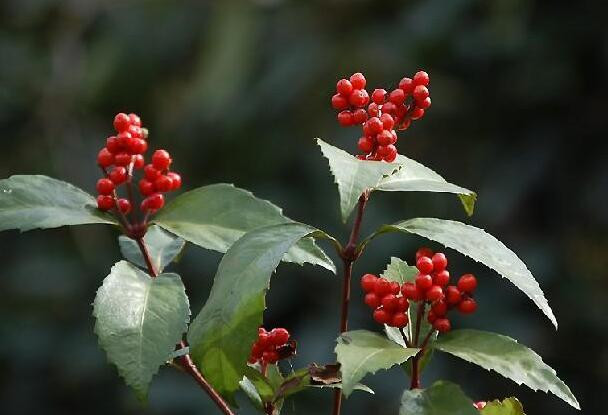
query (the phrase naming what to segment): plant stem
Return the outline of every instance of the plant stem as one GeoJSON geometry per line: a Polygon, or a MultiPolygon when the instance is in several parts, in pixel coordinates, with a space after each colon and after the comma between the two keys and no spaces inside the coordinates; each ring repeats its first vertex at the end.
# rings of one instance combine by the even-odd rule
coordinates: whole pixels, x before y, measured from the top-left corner
{"type": "MultiPolygon", "coordinates": [[[[341,297],[340,333],[344,333],[348,328],[348,320],[351,286],[353,263],[357,260],[361,253],[357,248],[363,216],[367,202],[369,198],[369,192],[365,191],[359,198],[356,218],[355,218],[348,242],[340,252],[338,252],[343,261],[344,269],[344,273],[341,297]]],[[[334,398],[332,412],[333,415],[339,415],[341,410],[342,393],[340,388],[334,391],[334,398]]]]}
{"type": "MultiPolygon", "coordinates": [[[[420,351],[413,357],[412,362],[412,367],[411,382],[410,389],[416,389],[421,387],[420,378],[420,366],[419,362],[424,353],[424,348],[430,337],[432,330],[431,330],[424,340],[423,345],[420,351]]],[[[422,319],[425,309],[425,302],[421,301],[418,307],[417,311],[414,344],[417,348],[419,345],[419,339],[421,327],[422,319]]]]}
{"type": "MultiPolygon", "coordinates": [[[[199,385],[209,396],[215,403],[220,410],[226,415],[235,415],[229,406],[225,401],[213,387],[204,377],[202,373],[197,368],[189,353],[177,358],[180,365],[199,385]]],[[[158,274],[153,265],[147,248],[142,236],[136,239],[136,240],[147,266],[149,273],[152,278],[156,278],[158,274]]],[[[179,345],[182,348],[188,347],[185,341],[181,341],[179,345]]]]}

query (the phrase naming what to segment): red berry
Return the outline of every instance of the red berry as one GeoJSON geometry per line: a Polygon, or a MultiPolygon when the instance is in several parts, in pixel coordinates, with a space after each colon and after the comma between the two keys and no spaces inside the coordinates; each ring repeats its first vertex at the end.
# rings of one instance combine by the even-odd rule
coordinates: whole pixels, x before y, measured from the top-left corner
{"type": "Polygon", "coordinates": [[[427,316],[427,321],[432,325],[438,317],[431,308],[428,313],[427,316]]]}
{"type": "Polygon", "coordinates": [[[333,108],[340,111],[346,109],[350,106],[349,105],[348,99],[344,97],[339,94],[334,94],[336,95],[332,96],[331,103],[333,108]]]}
{"type": "Polygon", "coordinates": [[[430,257],[420,257],[416,262],[416,266],[420,273],[425,274],[430,274],[433,270],[433,263],[430,257]]]}
{"type": "Polygon", "coordinates": [[[413,96],[416,101],[422,101],[426,99],[429,95],[429,92],[426,86],[422,85],[418,85],[414,88],[413,95],[413,96]]]}
{"type": "Polygon", "coordinates": [[[380,300],[377,295],[373,292],[370,292],[365,295],[364,300],[365,304],[369,306],[370,308],[374,309],[380,306],[380,300]]]}
{"type": "Polygon", "coordinates": [[[361,279],[361,286],[363,290],[367,293],[374,291],[378,277],[372,274],[365,274],[361,279]]]}
{"type": "Polygon", "coordinates": [[[337,118],[338,121],[341,126],[346,127],[353,125],[353,121],[354,123],[352,112],[348,110],[345,110],[338,113],[337,118]]]}
{"type": "Polygon", "coordinates": [[[418,71],[414,76],[413,80],[413,84],[415,85],[419,85],[428,86],[430,81],[430,79],[428,73],[424,71],[418,71]]]}
{"type": "Polygon", "coordinates": [[[126,131],[121,131],[116,137],[117,141],[121,147],[121,149],[125,149],[128,144],[128,142],[132,137],[130,133],[126,131]]]}
{"type": "Polygon", "coordinates": [[[438,318],[433,322],[433,327],[441,333],[449,332],[451,328],[451,324],[449,320],[445,318],[438,318]]]}
{"type": "Polygon", "coordinates": [[[458,305],[458,309],[461,313],[466,314],[470,314],[476,311],[477,307],[477,305],[474,299],[470,298],[464,298],[458,305]]]}
{"type": "Polygon", "coordinates": [[[392,294],[387,294],[389,295],[384,296],[381,301],[382,306],[387,312],[392,313],[396,311],[397,311],[398,305],[398,301],[396,296],[392,294]]]}
{"type": "Polygon", "coordinates": [[[167,151],[160,149],[162,150],[156,150],[152,156],[152,163],[155,168],[161,171],[167,169],[172,162],[172,159],[167,151]]]}
{"type": "Polygon", "coordinates": [[[380,298],[382,298],[386,295],[392,293],[392,287],[391,282],[382,277],[377,279],[374,291],[380,298]]]}
{"type": "Polygon", "coordinates": [[[142,154],[146,152],[148,147],[147,141],[141,138],[133,138],[129,141],[128,146],[129,152],[132,154],[142,154]]]}
{"type": "Polygon", "coordinates": [[[390,283],[391,290],[390,292],[395,295],[399,294],[400,290],[400,286],[398,282],[393,281],[391,282],[390,283]]]}
{"type": "Polygon", "coordinates": [[[387,91],[383,89],[375,89],[372,94],[372,101],[376,104],[380,105],[384,103],[387,91]]]}
{"type": "Polygon", "coordinates": [[[402,285],[401,291],[404,297],[410,300],[415,301],[420,301],[422,298],[422,294],[415,284],[410,282],[407,282],[402,285]]]}
{"type": "Polygon", "coordinates": [[[279,354],[275,351],[265,351],[263,354],[263,360],[268,363],[271,364],[272,364],[276,363],[279,359],[279,354]]]}
{"type": "Polygon", "coordinates": [[[409,322],[409,318],[406,314],[401,312],[402,313],[397,313],[393,315],[390,326],[391,325],[393,327],[402,328],[406,326],[409,322]]]}
{"type": "Polygon", "coordinates": [[[177,173],[173,172],[168,172],[167,175],[172,181],[173,185],[171,190],[176,190],[180,188],[182,184],[182,180],[181,176],[177,173]]]}
{"type": "Polygon", "coordinates": [[[97,162],[100,167],[107,167],[111,166],[114,162],[114,157],[112,153],[106,148],[103,148],[98,154],[97,158],[97,162]]]}
{"type": "Polygon", "coordinates": [[[413,83],[412,79],[408,78],[409,77],[404,77],[399,83],[399,88],[401,89],[407,94],[411,93],[414,87],[414,83],[413,83]]]}
{"type": "Polygon", "coordinates": [[[113,192],[115,188],[114,183],[110,180],[106,178],[103,178],[98,180],[96,187],[99,194],[104,195],[109,195],[113,192]]]}
{"type": "Polygon", "coordinates": [[[432,302],[443,299],[444,295],[443,291],[441,287],[437,285],[432,285],[426,292],[426,298],[427,300],[432,302]]]}
{"type": "Polygon", "coordinates": [[[139,127],[142,125],[140,117],[136,114],[135,113],[132,113],[128,114],[130,124],[139,127]]]}
{"type": "Polygon", "coordinates": [[[164,205],[164,198],[162,194],[158,193],[154,193],[143,200],[141,206],[141,210],[145,212],[151,211],[155,211],[161,209],[164,205]]]}
{"type": "Polygon", "coordinates": [[[270,333],[270,341],[276,346],[281,346],[285,344],[289,339],[290,335],[289,333],[286,329],[282,328],[274,328],[270,333]]]}
{"type": "Polygon", "coordinates": [[[132,135],[130,136],[133,138],[141,138],[143,137],[142,130],[141,128],[135,125],[130,125],[127,130],[128,133],[132,135]]]}
{"type": "Polygon", "coordinates": [[[379,145],[383,146],[387,146],[391,144],[392,144],[393,138],[393,137],[389,130],[384,130],[377,134],[376,139],[379,145]]]}
{"type": "Polygon", "coordinates": [[[422,247],[418,249],[416,253],[416,260],[420,259],[419,258],[424,256],[425,257],[431,258],[433,256],[433,252],[430,248],[426,247],[422,247]]]}
{"type": "Polygon", "coordinates": [[[350,79],[350,83],[351,83],[354,89],[361,89],[365,88],[366,84],[366,80],[363,74],[358,72],[351,75],[350,79]]]}
{"type": "Polygon", "coordinates": [[[349,99],[350,104],[356,107],[362,107],[366,105],[369,101],[369,96],[366,90],[362,89],[355,89],[350,96],[349,99]]]}
{"type": "Polygon", "coordinates": [[[418,274],[415,281],[416,285],[416,286],[420,291],[424,292],[433,286],[432,277],[428,274],[418,274]]]}
{"type": "Polygon", "coordinates": [[[448,310],[448,307],[446,302],[442,300],[437,300],[439,301],[436,301],[432,304],[431,309],[436,316],[441,317],[446,315],[448,310]]]}
{"type": "Polygon", "coordinates": [[[408,118],[400,124],[398,129],[401,130],[406,130],[411,124],[411,120],[408,118]]]}
{"type": "Polygon", "coordinates": [[[126,215],[126,214],[130,213],[132,206],[131,208],[131,204],[129,200],[122,198],[118,200],[118,205],[121,212],[126,215]]]}
{"type": "Polygon", "coordinates": [[[119,166],[113,168],[109,175],[110,180],[116,185],[118,185],[124,183],[127,179],[127,171],[125,167],[119,166]]]}
{"type": "Polygon", "coordinates": [[[447,259],[444,253],[437,253],[432,256],[432,260],[433,268],[436,271],[441,271],[445,269],[447,267],[448,263],[447,259]]]}
{"type": "Polygon", "coordinates": [[[370,133],[371,134],[376,134],[380,133],[384,129],[382,121],[377,117],[372,117],[366,122],[366,126],[370,133]]]}
{"type": "Polygon", "coordinates": [[[114,206],[114,200],[112,196],[104,195],[100,195],[97,197],[97,201],[98,209],[105,211],[107,211],[113,208],[114,206]]]}
{"type": "Polygon", "coordinates": [[[154,185],[157,192],[167,192],[171,190],[172,190],[173,184],[171,178],[165,175],[161,175],[155,180],[154,185]]]}
{"type": "Polygon", "coordinates": [[[155,192],[155,188],[154,183],[145,179],[141,179],[139,182],[139,187],[140,193],[144,196],[148,196],[154,193],[155,192]]]}
{"type": "Polygon", "coordinates": [[[452,285],[451,285],[446,288],[446,302],[451,306],[453,306],[459,303],[460,303],[461,299],[462,299],[462,295],[460,291],[456,286],[452,285]]]}
{"type": "Polygon", "coordinates": [[[403,312],[407,311],[409,307],[409,303],[407,299],[403,296],[397,298],[397,311],[402,312],[403,312]]]}
{"type": "Polygon", "coordinates": [[[393,115],[396,114],[397,107],[396,106],[396,105],[389,101],[382,105],[382,112],[384,113],[388,113],[393,115]]]}
{"type": "Polygon", "coordinates": [[[145,163],[143,155],[139,154],[138,154],[134,156],[133,161],[133,165],[134,169],[141,169],[144,167],[144,163],[145,163]]]}
{"type": "Polygon", "coordinates": [[[393,316],[386,311],[380,308],[376,309],[373,313],[373,317],[376,322],[380,324],[386,324],[391,321],[392,317],[393,316]]]}
{"type": "Polygon", "coordinates": [[[416,108],[411,111],[409,116],[412,120],[416,120],[420,119],[424,116],[425,112],[424,109],[420,108],[416,108]]]}
{"type": "Polygon", "coordinates": [[[392,130],[395,123],[394,118],[389,114],[385,113],[379,118],[382,123],[384,130],[392,130]]]}
{"type": "Polygon", "coordinates": [[[460,277],[460,278],[457,284],[458,289],[462,292],[471,293],[476,289],[477,285],[477,281],[473,274],[465,274],[460,277]]]}
{"type": "Polygon", "coordinates": [[[118,140],[118,138],[114,136],[112,136],[107,138],[106,143],[106,147],[107,149],[110,153],[115,154],[121,151],[122,147],[118,140]]]}
{"type": "Polygon", "coordinates": [[[442,270],[444,271],[435,272],[433,275],[433,282],[434,284],[442,287],[446,286],[449,282],[450,276],[449,272],[446,270],[442,270]]]}
{"type": "Polygon", "coordinates": [[[146,179],[150,181],[154,181],[159,177],[161,176],[161,172],[157,169],[151,164],[149,164],[144,167],[144,174],[146,179]]]}
{"type": "Polygon", "coordinates": [[[364,136],[359,139],[358,143],[358,147],[361,151],[365,153],[369,153],[373,150],[374,146],[374,140],[373,138],[368,136],[364,136]]]}
{"type": "Polygon", "coordinates": [[[428,97],[423,100],[419,101],[416,101],[417,108],[418,107],[422,109],[428,109],[431,105],[431,99],[432,98],[428,97]]]}
{"type": "Polygon", "coordinates": [[[132,157],[130,154],[126,153],[119,153],[115,155],[115,161],[114,161],[117,166],[127,166],[131,163],[132,157]]]}
{"type": "Polygon", "coordinates": [[[337,82],[336,89],[339,94],[343,96],[348,97],[352,92],[354,88],[350,81],[345,79],[342,79],[337,82]]]}
{"type": "Polygon", "coordinates": [[[379,112],[379,108],[377,104],[375,103],[370,103],[368,107],[368,112],[369,116],[378,116],[379,112]]]}
{"type": "Polygon", "coordinates": [[[119,132],[125,131],[129,126],[130,124],[130,119],[128,115],[124,113],[118,113],[115,117],[113,123],[113,125],[116,131],[119,132]]]}
{"type": "Polygon", "coordinates": [[[390,93],[389,100],[394,104],[398,106],[404,103],[406,96],[405,97],[405,92],[401,89],[395,89],[390,93]]]}
{"type": "Polygon", "coordinates": [[[397,155],[397,150],[395,146],[391,144],[387,146],[384,157],[385,162],[392,162],[396,159],[397,155]]]}
{"type": "Polygon", "coordinates": [[[366,111],[364,109],[360,108],[353,111],[353,123],[356,124],[362,124],[368,119],[368,115],[366,111]]]}

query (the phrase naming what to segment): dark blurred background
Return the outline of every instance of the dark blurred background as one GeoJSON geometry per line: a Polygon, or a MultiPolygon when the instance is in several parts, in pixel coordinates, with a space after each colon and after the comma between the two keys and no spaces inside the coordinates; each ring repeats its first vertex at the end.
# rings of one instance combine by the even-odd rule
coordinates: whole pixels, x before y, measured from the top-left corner
{"type": "MultiPolygon", "coordinates": [[[[454,325],[497,331],[519,339],[542,355],[579,398],[585,414],[604,414],[608,365],[607,332],[608,169],[606,108],[608,43],[606,2],[509,0],[345,1],[115,1],[3,0],[0,4],[0,175],[41,173],[60,178],[93,192],[98,173],[94,157],[112,130],[111,119],[117,111],[137,111],[151,132],[151,144],[169,149],[188,189],[216,182],[231,182],[283,207],[287,215],[345,239],[348,229],[339,222],[337,191],[313,136],[354,152],[358,131],[339,128],[329,102],[337,79],[360,70],[367,76],[369,88],[395,86],[400,78],[422,68],[430,72],[433,106],[425,119],[400,136],[399,151],[422,162],[455,183],[478,191],[479,201],[475,217],[466,219],[455,196],[436,194],[375,194],[365,217],[364,234],[381,224],[422,215],[461,220],[484,228],[501,239],[527,263],[542,286],[560,324],[558,332],[525,295],[497,275],[450,250],[451,273],[475,272],[480,276],[479,313],[454,325]]],[[[90,307],[98,286],[119,256],[115,231],[103,225],[25,233],[0,233],[0,412],[4,414],[212,414],[218,411],[188,377],[164,368],[152,385],[149,405],[142,408],[97,347],[90,307]]],[[[332,361],[338,321],[340,279],[321,269],[281,264],[268,298],[267,325],[288,327],[301,344],[295,367],[332,361]]],[[[474,400],[518,395],[529,414],[571,415],[578,412],[553,396],[531,390],[454,358],[438,355],[422,380],[427,385],[439,377],[457,381],[474,400]]],[[[345,404],[344,414],[395,414],[406,379],[398,368],[364,379],[377,395],[354,394],[345,404]]],[[[184,277],[195,314],[207,297],[220,255],[189,246],[183,261],[173,268],[184,277]]],[[[392,255],[410,260],[422,239],[392,234],[376,240],[359,263],[354,273],[381,272],[392,255]]],[[[311,389],[287,403],[284,414],[329,413],[331,393],[311,389]]],[[[351,327],[378,330],[355,288],[351,327]]]]}

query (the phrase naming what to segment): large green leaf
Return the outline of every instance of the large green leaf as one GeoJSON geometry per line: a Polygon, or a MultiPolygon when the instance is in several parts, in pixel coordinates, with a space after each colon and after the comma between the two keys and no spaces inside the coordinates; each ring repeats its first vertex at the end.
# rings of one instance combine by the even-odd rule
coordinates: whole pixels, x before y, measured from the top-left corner
{"type": "Polygon", "coordinates": [[[520,402],[517,398],[511,397],[512,398],[507,398],[502,401],[496,400],[488,403],[480,412],[481,415],[525,415],[522,404],[520,402]]]}
{"type": "Polygon", "coordinates": [[[466,212],[469,216],[473,215],[477,194],[465,188],[449,183],[441,176],[429,168],[417,162],[402,155],[399,155],[395,162],[401,166],[399,170],[393,174],[382,179],[375,189],[381,191],[412,191],[435,192],[443,192],[458,194],[466,212]]]}
{"type": "MultiPolygon", "coordinates": [[[[228,184],[213,184],[184,193],[167,204],[154,219],[155,223],[186,240],[204,248],[226,253],[230,246],[247,232],[254,229],[275,224],[288,223],[294,222],[283,215],[281,209],[269,202],[255,197],[252,193],[228,184]]],[[[336,273],[335,266],[329,257],[316,245],[312,239],[302,239],[285,256],[284,260],[300,264],[309,263],[321,266],[336,273]]]]}
{"type": "Polygon", "coordinates": [[[98,224],[117,224],[116,220],[111,216],[98,210],[94,197],[71,184],[42,175],[14,175],[7,179],[0,180],[0,231],[10,229],[18,229],[23,232],[38,228],[53,228],[69,225],[98,224]]]}
{"type": "MultiPolygon", "coordinates": [[[[146,246],[153,266],[156,272],[162,272],[164,268],[174,260],[182,251],[185,245],[185,241],[181,238],[175,236],[157,226],[150,226],[144,237],[144,242],[146,246]]],[[[120,249],[124,257],[131,262],[146,269],[147,265],[136,241],[122,234],[119,238],[119,243],[120,249]]]]}
{"type": "Polygon", "coordinates": [[[417,218],[390,225],[385,225],[362,243],[366,244],[374,237],[383,233],[399,231],[415,234],[438,242],[488,266],[510,281],[527,295],[543,312],[557,328],[557,321],[539,285],[525,265],[516,255],[501,242],[481,229],[455,221],[432,218],[417,218]]]}
{"type": "Polygon", "coordinates": [[[555,371],[543,362],[541,357],[530,349],[520,344],[515,340],[506,336],[488,332],[466,329],[468,330],[455,330],[443,335],[435,342],[434,347],[439,350],[446,352],[489,370],[493,370],[519,384],[524,384],[534,390],[539,390],[552,393],[579,410],[579,404],[567,385],[558,378],[555,371]]]}
{"type": "Polygon", "coordinates": [[[373,189],[379,184],[383,177],[391,174],[399,168],[399,164],[374,161],[360,160],[348,153],[336,147],[332,146],[320,139],[316,139],[325,158],[329,161],[329,166],[338,187],[340,198],[340,204],[342,219],[346,222],[363,192],[369,189],[373,189]]]}
{"type": "Polygon", "coordinates": [[[399,415],[479,415],[479,413],[473,406],[473,402],[464,394],[459,386],[449,382],[439,381],[427,389],[420,389],[406,390],[402,396],[401,405],[399,415]]]}
{"type": "Polygon", "coordinates": [[[338,362],[341,364],[342,384],[342,388],[344,395],[348,397],[352,392],[356,384],[368,374],[372,374],[381,369],[388,369],[395,365],[403,363],[416,354],[420,350],[415,348],[405,348],[378,334],[364,330],[357,330],[344,333],[338,338],[335,350],[338,362]]]}
{"type": "Polygon", "coordinates": [[[116,365],[119,373],[134,390],[140,399],[145,399],[149,384],[161,365],[169,359],[177,343],[181,342],[182,334],[186,331],[190,313],[188,300],[180,277],[175,274],[162,274],[154,279],[133,265],[125,261],[121,261],[114,265],[110,273],[104,280],[98,291],[94,302],[95,330],[101,346],[107,354],[109,361],[116,365]]]}
{"type": "Polygon", "coordinates": [[[231,400],[246,370],[246,364],[250,349],[257,336],[258,327],[262,324],[262,317],[265,306],[265,293],[269,286],[270,278],[285,253],[302,238],[318,235],[319,231],[309,226],[297,223],[286,223],[256,229],[248,233],[240,239],[229,249],[220,262],[209,298],[199,314],[191,324],[188,337],[192,355],[198,366],[202,368],[207,378],[219,392],[231,400]]]}

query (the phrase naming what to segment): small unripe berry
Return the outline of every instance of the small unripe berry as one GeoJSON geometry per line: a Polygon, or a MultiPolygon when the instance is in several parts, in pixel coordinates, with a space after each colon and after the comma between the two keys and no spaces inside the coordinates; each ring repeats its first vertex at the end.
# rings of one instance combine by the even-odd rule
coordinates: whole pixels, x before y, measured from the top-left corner
{"type": "Polygon", "coordinates": [[[416,277],[415,282],[416,286],[420,291],[424,292],[433,286],[432,277],[428,274],[418,274],[416,277]]]}
{"type": "Polygon", "coordinates": [[[374,291],[378,278],[376,275],[370,274],[365,274],[361,279],[361,286],[363,290],[367,293],[374,291]]]}
{"type": "Polygon", "coordinates": [[[274,328],[270,333],[270,340],[275,346],[279,346],[284,345],[288,341],[290,336],[289,333],[286,329],[282,328],[274,328]]]}
{"type": "Polygon", "coordinates": [[[114,183],[109,179],[105,178],[101,178],[103,179],[99,179],[96,186],[97,190],[100,195],[109,195],[114,191],[115,187],[114,183]]]}
{"type": "Polygon", "coordinates": [[[155,151],[152,157],[152,163],[155,168],[162,171],[168,168],[172,161],[171,157],[167,151],[161,149],[155,151]]]}
{"type": "Polygon", "coordinates": [[[337,118],[338,121],[341,126],[346,127],[353,125],[353,121],[354,123],[352,112],[348,110],[345,110],[338,113],[337,118]]]}
{"type": "Polygon", "coordinates": [[[359,139],[358,143],[358,147],[361,151],[365,153],[369,153],[373,150],[374,146],[374,141],[372,137],[364,136],[359,139]]]}
{"type": "Polygon", "coordinates": [[[449,332],[451,328],[451,324],[449,320],[445,318],[438,318],[433,322],[433,327],[441,333],[449,332]]]}
{"type": "Polygon", "coordinates": [[[356,107],[361,107],[365,106],[368,102],[369,100],[369,96],[366,90],[362,89],[355,89],[350,96],[349,99],[350,104],[356,107]]]}
{"type": "Polygon", "coordinates": [[[462,295],[460,291],[456,286],[451,285],[446,288],[446,302],[451,306],[456,305],[461,302],[462,296],[462,295]]]}
{"type": "Polygon", "coordinates": [[[420,257],[416,262],[416,266],[418,270],[419,270],[421,274],[430,274],[433,270],[433,263],[430,257],[420,257]]]}
{"type": "Polygon", "coordinates": [[[168,192],[172,190],[173,184],[171,178],[165,175],[161,175],[154,181],[154,185],[157,192],[168,192]]]}
{"type": "Polygon", "coordinates": [[[413,84],[415,85],[419,85],[428,86],[430,81],[430,79],[428,73],[424,71],[418,71],[414,76],[413,80],[413,84]]]}
{"type": "Polygon", "coordinates": [[[458,309],[461,313],[466,314],[470,314],[476,311],[477,307],[477,305],[474,299],[470,298],[464,298],[458,305],[458,309]]]}
{"type": "Polygon", "coordinates": [[[406,314],[401,312],[402,313],[397,313],[392,316],[391,323],[390,325],[393,327],[402,328],[406,326],[409,322],[409,318],[406,314]]]}
{"type": "Polygon", "coordinates": [[[353,123],[356,124],[362,124],[368,119],[368,115],[366,111],[364,109],[360,108],[353,111],[353,123]]]}
{"type": "Polygon", "coordinates": [[[430,248],[426,247],[422,247],[418,249],[416,253],[416,260],[420,259],[419,258],[424,256],[425,257],[431,258],[433,256],[433,252],[430,248]]]}
{"type": "Polygon", "coordinates": [[[127,214],[129,214],[132,208],[129,200],[122,198],[118,200],[118,205],[121,212],[126,215],[127,214]]]}
{"type": "Polygon", "coordinates": [[[380,306],[380,300],[378,296],[373,292],[370,292],[365,295],[364,300],[365,304],[369,306],[370,308],[374,309],[380,306]]]}
{"type": "Polygon", "coordinates": [[[366,80],[363,74],[358,72],[353,74],[350,78],[350,82],[355,89],[361,89],[365,88],[366,84],[366,80]]]}
{"type": "Polygon", "coordinates": [[[127,171],[125,167],[119,166],[113,168],[109,175],[110,180],[116,185],[119,185],[123,183],[127,180],[127,171]]]}
{"type": "Polygon", "coordinates": [[[167,175],[172,181],[172,189],[170,190],[176,190],[180,188],[182,184],[182,180],[181,176],[177,173],[173,172],[168,172],[167,175]]]}
{"type": "Polygon", "coordinates": [[[97,198],[97,203],[98,209],[102,210],[103,211],[107,211],[113,208],[114,206],[114,200],[112,196],[104,195],[99,195],[97,198]]]}
{"type": "Polygon", "coordinates": [[[155,188],[154,183],[150,181],[145,179],[141,179],[139,182],[139,187],[140,193],[144,196],[148,196],[154,193],[155,192],[155,188]]]}
{"type": "Polygon", "coordinates": [[[444,270],[437,272],[434,273],[432,277],[433,277],[433,283],[436,285],[443,287],[447,285],[449,283],[450,275],[448,271],[444,269],[444,270]]]}
{"type": "Polygon", "coordinates": [[[411,78],[405,77],[399,82],[399,88],[403,90],[406,94],[410,94],[413,90],[414,86],[414,84],[411,78]]]}
{"type": "Polygon", "coordinates": [[[476,289],[477,285],[477,281],[474,275],[470,274],[465,274],[460,277],[460,278],[457,284],[458,289],[462,292],[469,293],[471,293],[476,289]]]}
{"type": "Polygon", "coordinates": [[[98,154],[97,158],[97,162],[100,167],[107,167],[111,166],[114,162],[114,157],[112,153],[106,148],[103,148],[98,154]]]}
{"type": "Polygon", "coordinates": [[[393,294],[389,294],[385,296],[384,296],[381,301],[382,306],[387,312],[392,313],[396,311],[397,311],[398,303],[397,297],[393,294]]]}
{"type": "Polygon", "coordinates": [[[386,324],[390,322],[393,316],[386,311],[382,309],[376,309],[373,313],[373,317],[376,322],[380,324],[386,324]]]}
{"type": "Polygon", "coordinates": [[[336,89],[339,94],[345,97],[347,97],[352,93],[354,88],[350,81],[345,79],[342,79],[337,82],[336,89]]]}
{"type": "Polygon", "coordinates": [[[426,298],[427,300],[432,302],[443,299],[444,295],[443,291],[441,287],[437,285],[432,285],[426,292],[426,298]]]}
{"type": "Polygon", "coordinates": [[[129,126],[131,122],[128,115],[124,113],[118,113],[115,117],[113,123],[113,125],[116,131],[119,132],[125,131],[129,126]]]}
{"type": "Polygon", "coordinates": [[[348,99],[343,96],[339,94],[335,94],[332,98],[331,100],[331,104],[333,108],[340,111],[346,109],[350,106],[349,105],[348,99]]]}
{"type": "Polygon", "coordinates": [[[406,96],[405,97],[405,92],[401,89],[396,89],[391,92],[389,96],[389,100],[394,104],[398,106],[404,103],[406,96]]]}
{"type": "Polygon", "coordinates": [[[372,101],[376,104],[380,105],[384,103],[387,91],[383,89],[375,89],[372,94],[372,101]]]}

